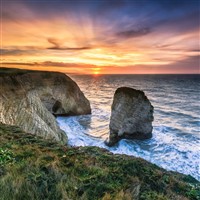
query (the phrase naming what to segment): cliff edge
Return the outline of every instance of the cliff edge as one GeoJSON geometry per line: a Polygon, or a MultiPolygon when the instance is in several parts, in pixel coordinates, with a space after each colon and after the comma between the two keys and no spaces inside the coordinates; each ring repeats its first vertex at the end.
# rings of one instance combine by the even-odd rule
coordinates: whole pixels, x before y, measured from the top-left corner
{"type": "Polygon", "coordinates": [[[4,125],[0,123],[0,188],[1,200],[12,200],[16,199],[41,200],[59,200],[63,199],[82,200],[200,200],[200,183],[190,176],[180,174],[176,172],[170,172],[163,169],[140,158],[124,155],[114,155],[106,150],[95,147],[72,147],[64,146],[54,142],[43,139],[21,131],[18,127],[4,125]]]}
{"type": "Polygon", "coordinates": [[[91,112],[90,104],[75,82],[65,74],[56,72],[33,71],[10,69],[0,69],[0,122],[6,124],[19,126],[23,131],[41,136],[46,139],[52,139],[66,144],[67,136],[58,126],[54,116],[61,115],[75,115],[90,114],[91,112]]]}

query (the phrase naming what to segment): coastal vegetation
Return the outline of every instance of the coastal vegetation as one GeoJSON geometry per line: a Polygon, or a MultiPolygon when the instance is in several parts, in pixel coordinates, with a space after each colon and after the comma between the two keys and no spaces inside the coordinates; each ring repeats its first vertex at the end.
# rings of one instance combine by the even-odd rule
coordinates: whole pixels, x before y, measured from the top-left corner
{"type": "Polygon", "coordinates": [[[98,199],[109,200],[113,199],[118,200],[129,200],[133,199],[148,200],[188,200],[186,199],[196,200],[200,200],[200,183],[190,176],[183,175],[175,172],[169,172],[161,168],[142,159],[123,155],[114,155],[106,150],[95,147],[68,147],[49,140],[45,140],[40,137],[25,133],[18,127],[0,124],[0,200],[31,199],[37,200],[52,199],[72,199],[93,200],[98,199]]]}

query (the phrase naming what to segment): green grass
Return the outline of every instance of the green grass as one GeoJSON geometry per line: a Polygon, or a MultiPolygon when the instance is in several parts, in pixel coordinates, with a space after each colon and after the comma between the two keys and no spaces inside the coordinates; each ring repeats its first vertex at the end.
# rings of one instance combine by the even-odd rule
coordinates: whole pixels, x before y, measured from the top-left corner
{"type": "Polygon", "coordinates": [[[123,155],[114,155],[103,149],[95,147],[81,147],[73,148],[60,145],[51,141],[46,141],[41,138],[28,134],[24,133],[18,128],[0,124],[0,199],[3,200],[42,200],[46,199],[59,200],[63,199],[82,200],[94,200],[98,199],[107,200],[129,200],[133,199],[148,200],[184,200],[189,199],[196,200],[200,200],[200,183],[191,177],[172,172],[168,172],[142,159],[123,155]]]}

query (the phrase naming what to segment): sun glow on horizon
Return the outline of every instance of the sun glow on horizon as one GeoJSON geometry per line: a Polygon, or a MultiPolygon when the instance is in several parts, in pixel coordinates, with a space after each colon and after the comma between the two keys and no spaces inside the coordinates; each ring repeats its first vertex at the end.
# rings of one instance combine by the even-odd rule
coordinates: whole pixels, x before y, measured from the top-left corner
{"type": "Polygon", "coordinates": [[[92,74],[97,75],[99,75],[101,70],[101,68],[92,68],[92,74]]]}
{"type": "Polygon", "coordinates": [[[95,71],[94,74],[97,75],[100,73],[97,71],[95,71]]]}

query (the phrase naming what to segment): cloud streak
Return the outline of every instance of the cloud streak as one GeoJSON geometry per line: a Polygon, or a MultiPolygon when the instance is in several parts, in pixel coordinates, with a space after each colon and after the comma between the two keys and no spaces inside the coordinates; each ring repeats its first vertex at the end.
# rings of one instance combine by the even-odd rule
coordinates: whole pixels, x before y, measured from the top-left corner
{"type": "Polygon", "coordinates": [[[146,35],[150,33],[150,28],[142,28],[140,29],[134,29],[123,31],[117,33],[116,35],[123,38],[131,38],[140,37],[146,35]]]}
{"type": "Polygon", "coordinates": [[[96,71],[97,71],[103,74],[122,74],[122,72],[125,74],[129,74],[133,73],[138,74],[163,74],[161,73],[170,74],[175,74],[179,73],[186,74],[196,74],[200,73],[199,64],[200,60],[200,56],[190,56],[180,61],[175,61],[170,64],[160,65],[162,66],[156,65],[141,65],[137,64],[137,65],[117,66],[102,66],[100,67],[96,65],[90,65],[82,63],[78,63],[76,64],[72,63],[56,62],[51,61],[39,62],[30,63],[16,62],[2,62],[3,66],[8,67],[10,67],[26,69],[47,70],[52,71],[59,71],[67,73],[77,73],[92,74],[96,71]],[[187,68],[189,64],[190,68],[187,68]]]}
{"type": "Polygon", "coordinates": [[[90,47],[50,47],[46,49],[55,50],[65,50],[74,51],[87,50],[92,48],[90,47]]]}
{"type": "Polygon", "coordinates": [[[61,42],[58,40],[54,38],[48,38],[47,41],[51,44],[53,44],[53,47],[49,47],[46,49],[57,50],[67,50],[74,51],[87,50],[92,48],[88,46],[84,47],[66,47],[62,46],[61,42]]]}

